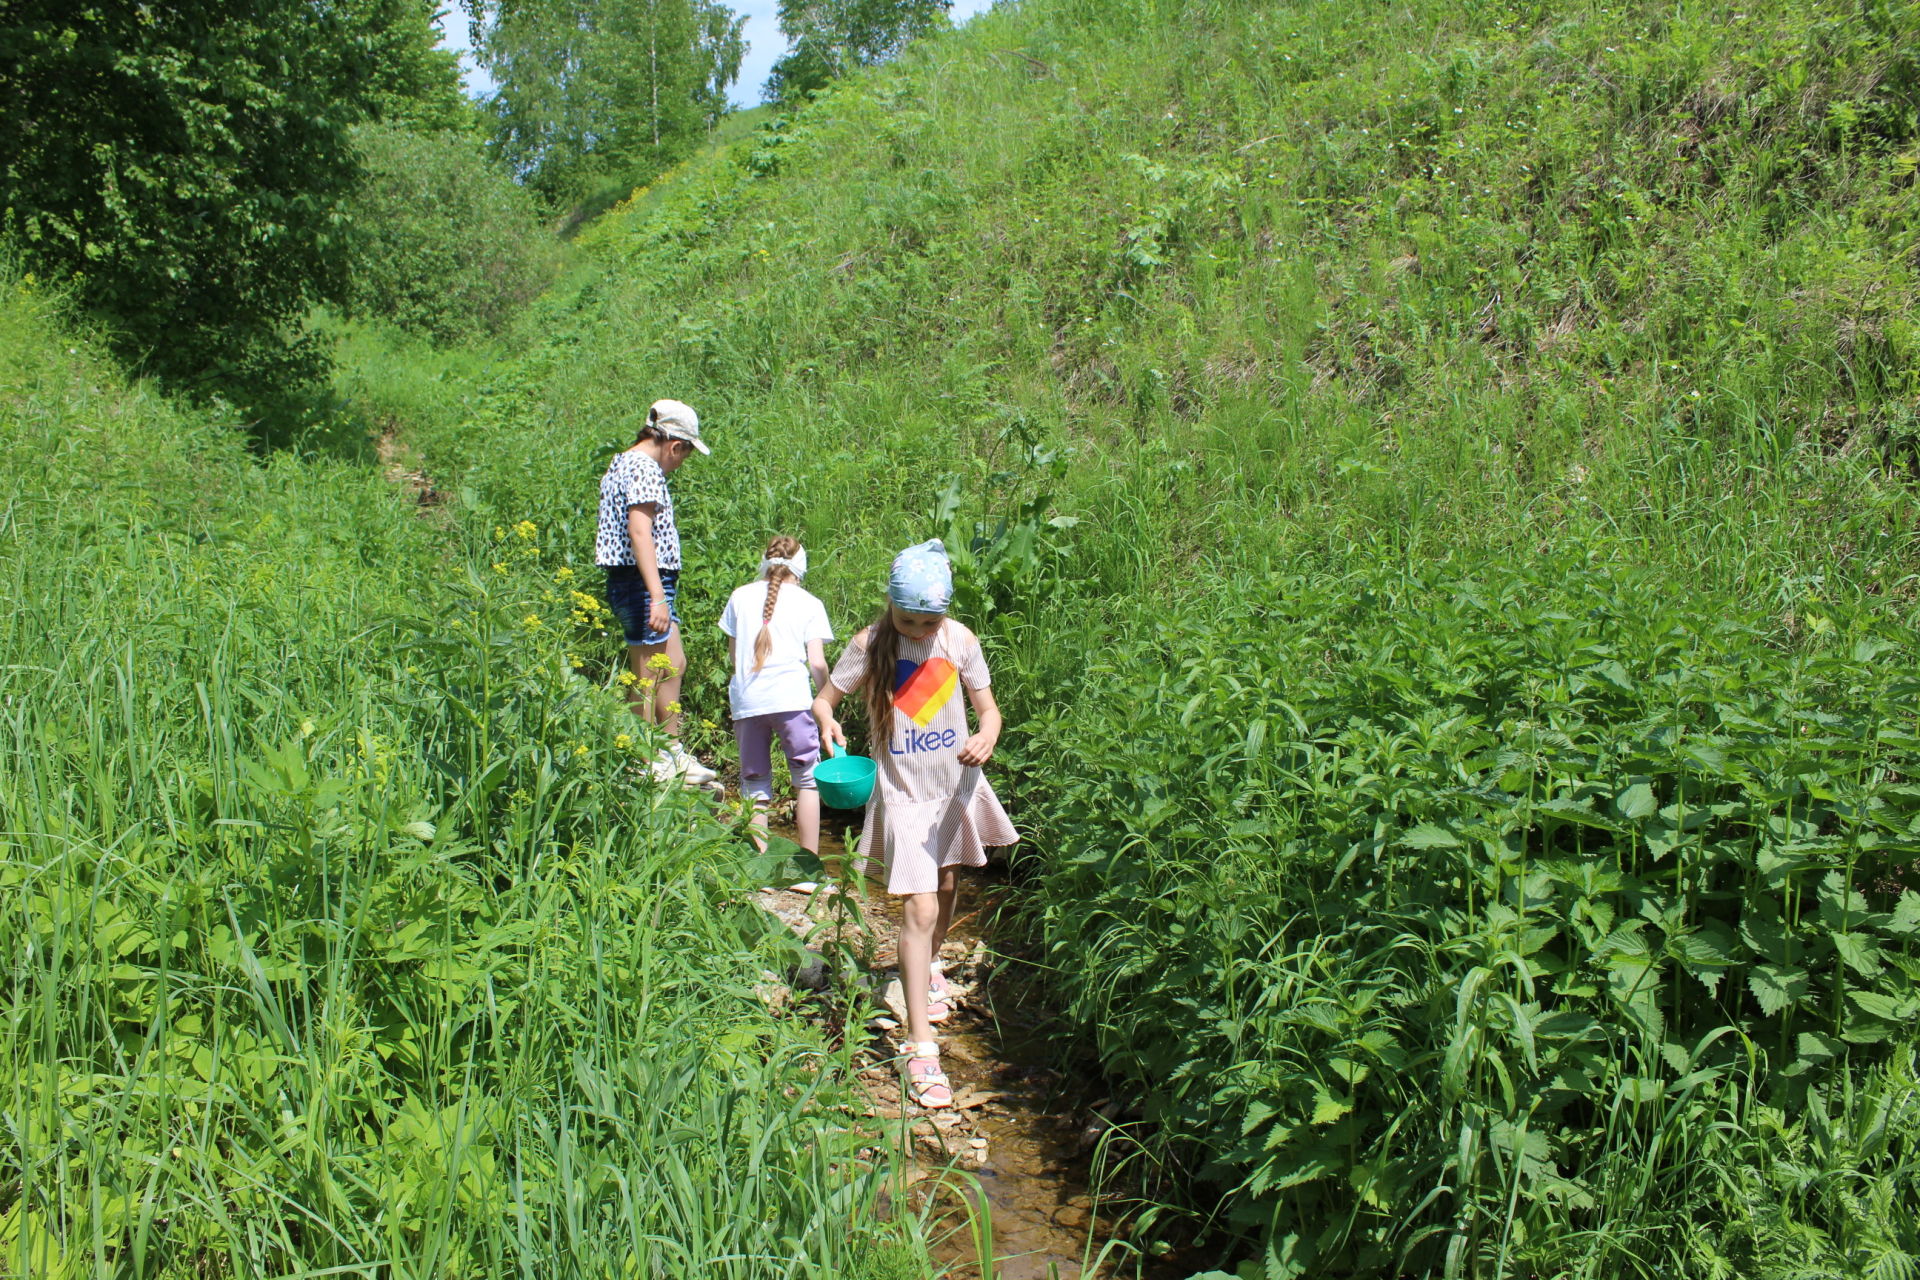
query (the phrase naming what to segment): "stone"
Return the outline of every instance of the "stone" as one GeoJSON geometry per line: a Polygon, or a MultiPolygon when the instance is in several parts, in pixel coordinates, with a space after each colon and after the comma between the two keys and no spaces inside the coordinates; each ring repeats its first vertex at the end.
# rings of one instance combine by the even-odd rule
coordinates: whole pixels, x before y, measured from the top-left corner
{"type": "Polygon", "coordinates": [[[793,971],[792,983],[795,987],[816,991],[825,990],[830,984],[830,979],[825,958],[817,954],[810,954],[807,960],[793,971]]]}

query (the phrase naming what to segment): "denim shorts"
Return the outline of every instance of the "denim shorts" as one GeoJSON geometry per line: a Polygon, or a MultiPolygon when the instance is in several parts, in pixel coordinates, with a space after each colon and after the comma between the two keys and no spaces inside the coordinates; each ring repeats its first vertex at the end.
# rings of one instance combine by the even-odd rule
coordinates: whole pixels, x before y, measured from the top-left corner
{"type": "MultiPolygon", "coordinates": [[[[608,606],[620,621],[629,646],[663,644],[668,638],[672,630],[653,632],[648,627],[648,617],[652,602],[651,595],[637,566],[608,566],[606,592],[608,606]]],[[[659,575],[672,624],[680,621],[675,610],[679,570],[660,570],[659,575]]]]}

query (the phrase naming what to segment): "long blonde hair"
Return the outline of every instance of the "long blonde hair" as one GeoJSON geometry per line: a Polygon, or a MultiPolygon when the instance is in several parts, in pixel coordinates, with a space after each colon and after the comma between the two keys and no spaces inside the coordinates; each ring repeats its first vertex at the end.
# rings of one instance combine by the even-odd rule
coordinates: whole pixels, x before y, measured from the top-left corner
{"type": "MultiPolygon", "coordinates": [[[[769,657],[772,645],[770,627],[781,586],[787,581],[797,581],[796,575],[785,565],[770,565],[764,574],[767,585],[761,628],[754,641],[752,671],[758,674],[769,657]]],[[[790,559],[798,553],[801,545],[797,539],[784,535],[777,535],[771,539],[764,554],[764,559],[790,559]]]]}
{"type": "Polygon", "coordinates": [[[869,749],[878,753],[890,739],[893,725],[894,704],[893,700],[900,634],[893,626],[891,608],[884,605],[871,626],[867,646],[867,659],[861,691],[872,743],[869,749]]]}

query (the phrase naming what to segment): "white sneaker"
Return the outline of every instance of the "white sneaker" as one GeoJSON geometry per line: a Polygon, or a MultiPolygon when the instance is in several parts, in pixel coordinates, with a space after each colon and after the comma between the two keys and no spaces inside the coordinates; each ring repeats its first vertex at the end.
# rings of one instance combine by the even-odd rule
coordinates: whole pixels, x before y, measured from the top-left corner
{"type": "Polygon", "coordinates": [[[673,742],[669,748],[669,753],[677,768],[689,784],[698,786],[713,782],[718,776],[716,771],[706,766],[690,753],[679,742],[673,742]]]}

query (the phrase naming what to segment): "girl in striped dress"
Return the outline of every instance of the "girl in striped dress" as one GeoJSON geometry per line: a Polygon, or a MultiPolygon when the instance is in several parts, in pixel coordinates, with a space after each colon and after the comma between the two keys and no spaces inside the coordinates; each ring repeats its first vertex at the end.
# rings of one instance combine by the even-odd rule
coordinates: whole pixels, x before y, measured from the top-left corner
{"type": "Polygon", "coordinates": [[[936,964],[952,917],[958,868],[986,865],[986,847],[1013,844],[1019,837],[981,769],[991,757],[1003,727],[979,640],[967,627],[946,615],[952,596],[951,567],[942,542],[935,540],[905,549],[894,561],[889,582],[889,603],[872,625],[855,635],[812,707],[823,737],[842,745],[847,739],[833,713],[843,697],[858,694],[866,712],[879,773],[858,848],[860,856],[883,863],[888,892],[905,898],[898,956],[908,1018],[907,1075],[913,1099],[928,1108],[948,1107],[953,1099],[931,1028],[949,1013],[946,980],[936,964]],[[966,704],[972,705],[978,728],[968,731],[966,704]]]}

